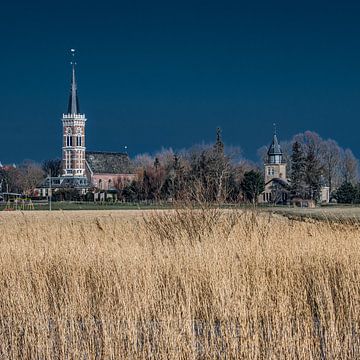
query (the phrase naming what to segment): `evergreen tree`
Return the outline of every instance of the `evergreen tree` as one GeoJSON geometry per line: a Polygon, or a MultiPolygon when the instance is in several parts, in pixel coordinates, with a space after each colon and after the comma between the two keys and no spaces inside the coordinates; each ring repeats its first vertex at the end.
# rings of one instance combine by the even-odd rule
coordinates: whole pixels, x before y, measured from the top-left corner
{"type": "Polygon", "coordinates": [[[241,187],[244,193],[246,199],[254,204],[257,202],[257,199],[259,195],[263,192],[265,187],[263,175],[258,172],[253,170],[250,171],[246,172],[245,171],[243,180],[241,184],[241,187]]]}
{"type": "Polygon", "coordinates": [[[221,129],[218,127],[216,131],[216,141],[214,145],[214,150],[218,153],[223,155],[224,153],[224,143],[222,142],[221,135],[221,129]]]}
{"type": "Polygon", "coordinates": [[[353,202],[353,203],[358,204],[360,203],[360,183],[355,184],[357,185],[353,185],[355,190],[355,198],[353,202]]]}
{"type": "Polygon", "coordinates": [[[357,196],[357,189],[349,182],[346,181],[337,189],[336,194],[336,198],[339,203],[344,203],[349,204],[354,203],[357,196]]]}
{"type": "Polygon", "coordinates": [[[305,160],[305,173],[304,171],[305,176],[306,194],[305,193],[306,198],[314,200],[318,200],[320,193],[321,183],[322,167],[320,161],[316,156],[314,147],[309,145],[307,154],[305,160]]]}
{"type": "Polygon", "coordinates": [[[290,176],[291,188],[291,196],[304,197],[305,193],[305,158],[303,150],[301,144],[297,141],[292,145],[291,166],[290,176]]]}

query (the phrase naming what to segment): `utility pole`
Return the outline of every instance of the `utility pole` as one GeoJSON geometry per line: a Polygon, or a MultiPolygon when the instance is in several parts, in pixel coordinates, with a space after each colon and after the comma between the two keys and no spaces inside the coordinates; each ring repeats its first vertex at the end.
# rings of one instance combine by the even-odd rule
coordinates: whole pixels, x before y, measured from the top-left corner
{"type": "Polygon", "coordinates": [[[50,170],[50,177],[49,175],[50,179],[48,180],[50,180],[49,189],[49,211],[52,211],[52,184],[51,169],[50,170]]]}

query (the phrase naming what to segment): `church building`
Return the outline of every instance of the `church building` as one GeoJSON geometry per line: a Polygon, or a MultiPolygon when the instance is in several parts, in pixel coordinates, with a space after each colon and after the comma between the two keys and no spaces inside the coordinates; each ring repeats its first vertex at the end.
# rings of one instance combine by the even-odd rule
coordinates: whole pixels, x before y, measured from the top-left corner
{"type": "Polygon", "coordinates": [[[283,153],[280,146],[277,136],[276,131],[274,131],[272,142],[268,150],[267,155],[267,160],[264,165],[265,169],[265,189],[263,193],[259,195],[258,202],[261,203],[282,204],[286,204],[289,200],[289,196],[290,188],[289,183],[287,179],[287,174],[286,169],[287,165],[283,158],[283,153]]]}
{"type": "MultiPolygon", "coordinates": [[[[276,130],[275,129],[271,144],[268,149],[266,161],[264,165],[265,169],[265,188],[258,198],[258,202],[264,204],[282,205],[291,204],[302,207],[315,207],[315,201],[296,198],[290,198],[290,182],[287,176],[287,164],[283,157],[283,153],[279,142],[277,138],[276,130]]],[[[329,203],[329,187],[322,183],[320,190],[320,203],[329,203]]]]}
{"type": "MultiPolygon", "coordinates": [[[[131,162],[127,153],[117,152],[90,152],[86,150],[86,133],[85,128],[87,119],[84,113],[81,113],[79,103],[76,78],[76,62],[72,61],[71,85],[67,111],[62,117],[62,173],[58,177],[48,176],[43,183],[40,190],[42,196],[48,196],[50,186],[53,190],[70,188],[75,189],[84,194],[89,191],[96,193],[106,191],[113,190],[118,182],[131,181],[136,176],[131,173],[131,162]]],[[[71,51],[74,59],[74,50],[71,51]]]]}

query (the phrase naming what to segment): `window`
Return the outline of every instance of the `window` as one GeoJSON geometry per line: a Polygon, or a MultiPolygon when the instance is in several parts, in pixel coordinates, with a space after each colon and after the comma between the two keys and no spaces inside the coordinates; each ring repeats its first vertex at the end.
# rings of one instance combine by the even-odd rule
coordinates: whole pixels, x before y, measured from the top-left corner
{"type": "Polygon", "coordinates": [[[66,140],[66,146],[68,146],[68,147],[72,146],[72,136],[71,135],[67,135],[66,140]]]}
{"type": "MultiPolygon", "coordinates": [[[[71,151],[69,150],[68,149],[65,153],[65,165],[66,169],[71,169],[71,151]]],[[[71,170],[67,170],[68,175],[70,172],[71,174],[71,170]]]]}
{"type": "Polygon", "coordinates": [[[82,146],[82,135],[81,128],[79,128],[77,129],[76,140],[76,146],[82,146]]]}
{"type": "Polygon", "coordinates": [[[275,174],[275,169],[272,167],[268,167],[268,175],[270,176],[274,176],[275,174]]]}
{"type": "Polygon", "coordinates": [[[72,132],[70,128],[67,129],[66,140],[66,146],[69,147],[73,145],[72,134],[72,132]]]}

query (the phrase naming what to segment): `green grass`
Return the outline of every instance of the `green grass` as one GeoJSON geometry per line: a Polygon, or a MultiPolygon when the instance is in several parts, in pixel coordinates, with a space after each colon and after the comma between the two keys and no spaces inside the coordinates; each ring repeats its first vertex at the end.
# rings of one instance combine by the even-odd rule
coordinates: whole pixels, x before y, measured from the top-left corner
{"type": "MultiPolygon", "coordinates": [[[[52,210],[135,210],[158,209],[167,209],[172,207],[168,204],[160,205],[162,204],[151,204],[125,203],[105,203],[83,202],[67,202],[52,202],[52,210]]],[[[34,203],[34,210],[49,210],[49,204],[38,204],[34,203]]],[[[6,206],[1,204],[0,211],[5,210],[6,206]]],[[[18,206],[18,210],[30,210],[27,208],[24,209],[20,206],[18,206]]],[[[14,205],[11,206],[14,208],[14,205]]]]}

